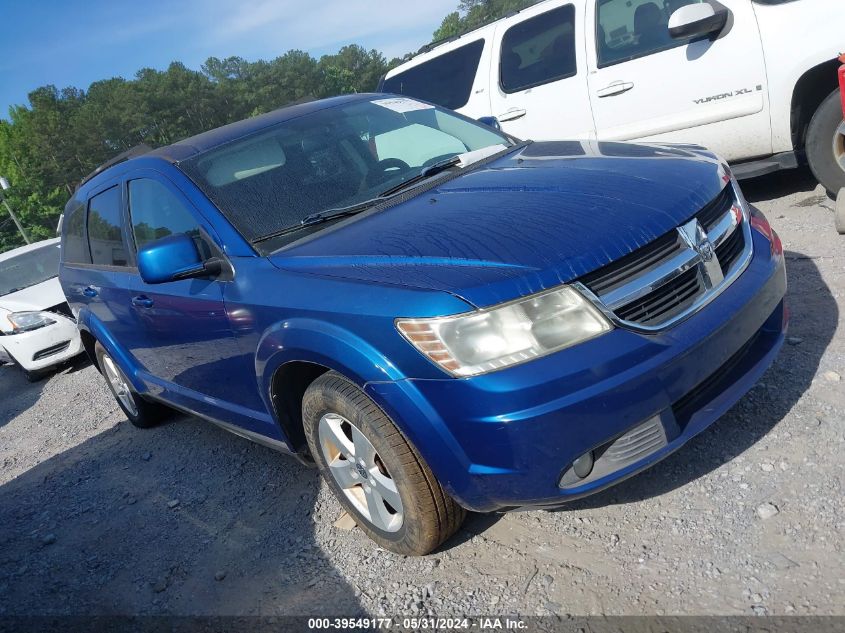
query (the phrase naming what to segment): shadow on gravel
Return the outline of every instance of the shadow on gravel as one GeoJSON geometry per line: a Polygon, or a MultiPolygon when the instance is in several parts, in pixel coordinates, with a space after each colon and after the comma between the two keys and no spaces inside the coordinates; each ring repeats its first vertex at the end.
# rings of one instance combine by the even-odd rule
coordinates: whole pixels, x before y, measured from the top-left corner
{"type": "Polygon", "coordinates": [[[616,504],[632,503],[659,496],[690,483],[733,459],[758,442],[785,417],[812,383],[818,369],[821,357],[833,338],[839,318],[838,306],[812,259],[799,253],[786,252],[789,288],[787,300],[791,313],[789,336],[802,339],[799,345],[786,344],[773,365],[754,388],[722,418],[675,453],[646,471],[596,495],[569,504],[560,511],[576,511],[616,504]]]}
{"type": "Polygon", "coordinates": [[[87,367],[90,363],[84,354],[61,365],[36,382],[31,383],[26,379],[23,371],[12,364],[0,366],[0,427],[2,427],[35,404],[39,399],[47,382],[57,374],[73,373],[87,367]]]}
{"type": "Polygon", "coordinates": [[[0,370],[0,428],[35,404],[40,397],[43,387],[43,381],[35,383],[29,383],[20,369],[13,365],[1,365],[0,370]]]}
{"type": "MultiPolygon", "coordinates": [[[[782,171],[742,181],[740,186],[748,201],[753,203],[773,199],[800,192],[813,193],[819,184],[807,166],[795,169],[782,171]]],[[[827,199],[826,194],[822,198],[827,199]]]]}
{"type": "Polygon", "coordinates": [[[269,449],[248,442],[197,419],[181,417],[171,424],[141,432],[126,421],[35,467],[0,488],[0,618],[15,615],[147,615],[361,615],[363,610],[351,586],[341,577],[316,543],[314,513],[319,491],[317,472],[269,449]]]}

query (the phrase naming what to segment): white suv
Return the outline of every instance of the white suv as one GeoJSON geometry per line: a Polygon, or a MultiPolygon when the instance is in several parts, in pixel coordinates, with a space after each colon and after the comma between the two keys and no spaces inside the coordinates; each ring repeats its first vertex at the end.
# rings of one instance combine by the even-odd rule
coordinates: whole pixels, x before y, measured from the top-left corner
{"type": "Polygon", "coordinates": [[[410,95],[444,105],[473,118],[496,116],[503,130],[519,138],[552,139],[642,140],[701,144],[730,160],[738,177],[754,176],[793,166],[806,159],[820,182],[834,193],[845,185],[845,128],[837,75],[839,53],[845,50],[845,2],[838,0],[548,0],[462,36],[427,48],[424,52],[388,73],[379,88],[383,92],[410,95]]]}

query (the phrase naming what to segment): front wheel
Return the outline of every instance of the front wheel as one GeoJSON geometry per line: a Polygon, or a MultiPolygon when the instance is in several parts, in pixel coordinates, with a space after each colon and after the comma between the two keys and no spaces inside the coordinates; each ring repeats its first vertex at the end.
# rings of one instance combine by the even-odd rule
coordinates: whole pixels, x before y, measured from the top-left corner
{"type": "Polygon", "coordinates": [[[817,180],[830,192],[835,196],[845,185],[845,128],[840,91],[837,89],[824,100],[815,113],[808,128],[805,147],[808,163],[817,180]]]}
{"type": "Polygon", "coordinates": [[[303,399],[303,419],[309,448],[324,478],[346,511],[352,515],[361,529],[379,545],[395,553],[406,555],[423,555],[432,551],[458,530],[465,516],[465,511],[444,491],[423,459],[408,443],[385,413],[349,380],[335,372],[328,372],[317,379],[307,389],[303,399]]]}

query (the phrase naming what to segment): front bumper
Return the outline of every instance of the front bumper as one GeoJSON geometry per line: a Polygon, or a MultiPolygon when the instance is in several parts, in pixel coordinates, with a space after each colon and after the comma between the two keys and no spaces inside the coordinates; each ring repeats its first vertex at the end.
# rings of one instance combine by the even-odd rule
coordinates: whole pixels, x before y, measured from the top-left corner
{"type": "Polygon", "coordinates": [[[621,328],[587,343],[523,365],[468,379],[407,380],[367,384],[366,391],[393,418],[423,456],[441,483],[466,509],[488,511],[527,506],[553,506],[598,491],[620,481],[666,457],[716,420],[747,392],[772,363],[783,342],[788,319],[783,300],[787,286],[782,253],[770,251],[770,242],[754,229],[754,256],[745,272],[714,301],[686,321],[662,333],[645,335],[621,328]],[[581,482],[571,476],[570,465],[581,454],[604,447],[657,416],[665,440],[614,470],[599,469],[581,482]]]}
{"type": "MultiPolygon", "coordinates": [[[[78,355],[84,350],[76,323],[72,320],[61,315],[55,314],[50,316],[57,322],[33,331],[16,334],[6,334],[0,338],[0,348],[4,349],[7,355],[23,368],[28,371],[38,371],[53,366],[78,355]]],[[[0,359],[4,355],[0,351],[0,359]]]]}

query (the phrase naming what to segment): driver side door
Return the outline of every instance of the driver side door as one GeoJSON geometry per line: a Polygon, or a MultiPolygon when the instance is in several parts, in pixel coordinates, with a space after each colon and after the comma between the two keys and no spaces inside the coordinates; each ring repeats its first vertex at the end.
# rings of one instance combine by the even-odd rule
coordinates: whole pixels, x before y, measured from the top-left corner
{"type": "MultiPolygon", "coordinates": [[[[149,374],[148,382],[192,402],[192,408],[215,417],[216,412],[208,408],[209,399],[241,405],[253,404],[256,398],[249,398],[242,387],[240,378],[227,377],[225,368],[231,371],[233,359],[241,359],[224,305],[223,290],[226,283],[219,278],[196,278],[149,285],[136,273],[130,287],[130,315],[134,326],[127,345],[143,370],[149,374]]],[[[166,179],[154,172],[147,171],[134,174],[126,182],[130,234],[136,251],[151,242],[169,235],[184,233],[193,238],[201,254],[209,258],[211,229],[177,188],[166,179]]],[[[241,377],[253,374],[252,368],[242,368],[241,377]]]]}

